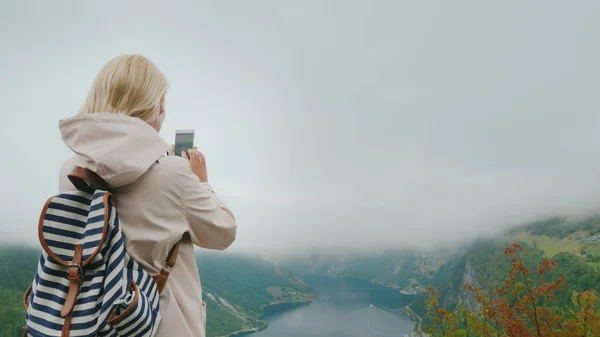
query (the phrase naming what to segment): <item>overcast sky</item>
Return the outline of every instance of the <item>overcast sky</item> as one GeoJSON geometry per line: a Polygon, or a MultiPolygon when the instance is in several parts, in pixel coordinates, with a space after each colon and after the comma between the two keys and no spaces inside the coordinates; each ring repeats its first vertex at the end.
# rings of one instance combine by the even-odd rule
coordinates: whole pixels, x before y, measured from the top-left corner
{"type": "Polygon", "coordinates": [[[219,195],[234,210],[239,223],[238,239],[231,249],[265,251],[313,246],[355,246],[382,247],[432,243],[470,237],[550,214],[600,211],[600,19],[600,2],[595,0],[483,1],[318,0],[308,1],[0,1],[0,140],[3,148],[0,181],[1,240],[37,243],[37,220],[45,199],[57,191],[58,168],[71,153],[61,140],[57,121],[76,114],[99,68],[111,58],[126,52],[147,55],[166,75],[172,88],[167,97],[167,117],[161,135],[171,143],[177,128],[196,128],[196,144],[207,156],[210,180],[219,195]]]}

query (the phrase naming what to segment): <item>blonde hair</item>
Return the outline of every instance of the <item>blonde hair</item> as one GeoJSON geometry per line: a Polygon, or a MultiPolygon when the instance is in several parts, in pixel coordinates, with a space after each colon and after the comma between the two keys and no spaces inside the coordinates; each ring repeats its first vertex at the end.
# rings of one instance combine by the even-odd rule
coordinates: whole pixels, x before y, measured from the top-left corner
{"type": "Polygon", "coordinates": [[[139,118],[152,125],[158,121],[160,111],[164,96],[168,88],[168,84],[166,78],[149,59],[140,55],[122,55],[112,59],[100,70],[91,87],[86,100],[80,110],[82,114],[88,113],[105,112],[125,115],[139,118]]]}

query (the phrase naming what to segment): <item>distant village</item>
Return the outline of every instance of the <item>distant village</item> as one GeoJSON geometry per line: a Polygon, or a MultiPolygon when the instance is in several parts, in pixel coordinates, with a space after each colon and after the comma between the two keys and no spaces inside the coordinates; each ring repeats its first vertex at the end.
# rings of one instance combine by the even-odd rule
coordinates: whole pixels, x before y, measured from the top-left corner
{"type": "Polygon", "coordinates": [[[600,236],[596,235],[591,236],[587,237],[582,235],[577,238],[577,242],[582,243],[600,243],[600,236]]]}
{"type": "Polygon", "coordinates": [[[417,286],[406,288],[399,291],[401,293],[407,295],[415,295],[422,294],[426,292],[426,288],[420,285],[417,285],[417,286]]]}

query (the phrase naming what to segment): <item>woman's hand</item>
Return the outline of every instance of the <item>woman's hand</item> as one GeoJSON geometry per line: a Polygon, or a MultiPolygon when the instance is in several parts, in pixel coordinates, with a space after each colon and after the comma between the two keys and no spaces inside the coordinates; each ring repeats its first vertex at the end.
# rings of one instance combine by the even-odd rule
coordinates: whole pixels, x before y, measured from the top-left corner
{"type": "Polygon", "coordinates": [[[189,161],[192,171],[198,178],[202,182],[208,182],[207,175],[207,171],[206,162],[205,158],[203,154],[197,150],[197,147],[193,147],[195,148],[189,150],[189,157],[185,150],[181,152],[181,156],[189,161]]]}

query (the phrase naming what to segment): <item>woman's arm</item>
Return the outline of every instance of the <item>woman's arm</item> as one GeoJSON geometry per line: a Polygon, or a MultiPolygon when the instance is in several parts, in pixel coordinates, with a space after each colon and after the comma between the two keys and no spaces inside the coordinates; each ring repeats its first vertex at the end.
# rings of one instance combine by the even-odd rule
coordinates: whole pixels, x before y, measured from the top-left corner
{"type": "Polygon", "coordinates": [[[183,176],[181,184],[183,193],[182,198],[183,206],[187,222],[191,232],[192,243],[204,248],[222,250],[227,248],[232,244],[236,237],[237,225],[233,214],[218,197],[207,181],[207,175],[206,162],[203,154],[194,147],[190,151],[190,157],[184,152],[180,153],[190,164],[189,168],[183,176]]]}
{"type": "Polygon", "coordinates": [[[237,226],[234,215],[224,204],[219,198],[208,183],[201,183],[198,179],[195,174],[190,171],[182,179],[182,201],[186,219],[189,227],[192,241],[195,245],[209,249],[223,250],[227,248],[232,244],[236,237],[237,226]]]}

